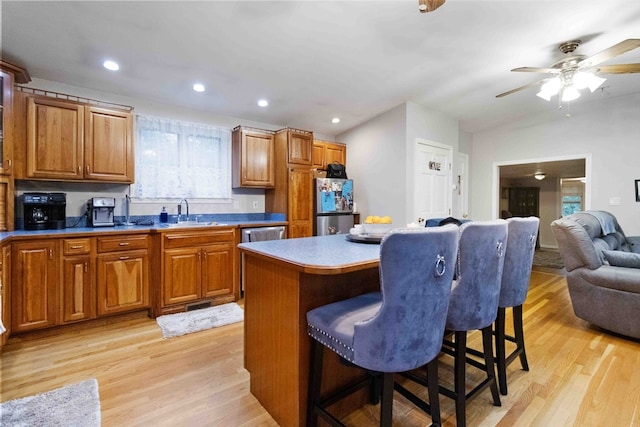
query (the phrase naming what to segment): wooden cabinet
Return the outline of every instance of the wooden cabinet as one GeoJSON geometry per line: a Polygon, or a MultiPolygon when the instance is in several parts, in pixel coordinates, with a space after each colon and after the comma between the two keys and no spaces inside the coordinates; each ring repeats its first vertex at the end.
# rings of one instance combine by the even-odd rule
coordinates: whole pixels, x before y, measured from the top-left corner
{"type": "Polygon", "coordinates": [[[11,246],[3,246],[0,251],[0,295],[2,315],[2,322],[6,331],[0,334],[0,351],[8,339],[11,332],[11,326],[12,322],[11,315],[11,285],[10,281],[11,275],[11,246]]]}
{"type": "Polygon", "coordinates": [[[312,166],[317,169],[326,170],[328,164],[336,162],[341,164],[346,165],[346,145],[338,143],[316,140],[313,143],[313,149],[312,166]]]}
{"type": "Polygon", "coordinates": [[[519,217],[534,216],[539,216],[539,193],[540,189],[537,187],[511,187],[509,190],[509,210],[513,216],[519,217]]]}
{"type": "Polygon", "coordinates": [[[13,128],[12,113],[13,91],[14,79],[12,74],[7,72],[0,68],[0,174],[10,174],[11,170],[12,154],[12,146],[11,139],[13,128]]]}
{"type": "Polygon", "coordinates": [[[234,228],[201,231],[178,231],[165,233],[162,238],[162,288],[160,293],[159,314],[163,314],[185,310],[187,305],[200,302],[218,304],[234,301],[238,299],[238,262],[235,248],[236,240],[236,233],[234,228]]]}
{"type": "Polygon", "coordinates": [[[288,238],[313,236],[313,186],[312,151],[313,134],[309,132],[290,129],[285,129],[276,133],[275,144],[275,150],[276,184],[274,189],[265,191],[265,207],[267,212],[280,213],[286,213],[288,224],[288,238]]]}
{"type": "Polygon", "coordinates": [[[59,323],[58,306],[60,273],[59,264],[59,241],[55,239],[24,242],[17,242],[12,244],[12,332],[19,332],[53,326],[59,323]]]}
{"type": "Polygon", "coordinates": [[[96,277],[97,297],[97,315],[105,315],[140,309],[149,308],[150,304],[149,287],[149,250],[148,235],[123,235],[111,237],[97,237],[97,273],[96,277]]]}
{"type": "Polygon", "coordinates": [[[92,256],[92,239],[88,238],[63,239],[62,280],[62,323],[72,322],[96,318],[96,299],[94,281],[94,256],[92,256]]]}
{"type": "Polygon", "coordinates": [[[312,156],[313,134],[312,132],[288,128],[277,131],[276,136],[276,140],[285,141],[287,148],[287,163],[290,164],[311,166],[312,162],[312,156]]]}
{"type": "Polygon", "coordinates": [[[288,236],[291,238],[313,236],[313,173],[311,169],[298,167],[290,167],[288,175],[288,184],[289,200],[287,212],[287,218],[289,223],[288,230],[288,236]]]}
{"type": "Polygon", "coordinates": [[[232,180],[234,188],[273,188],[275,184],[274,165],[274,133],[269,131],[242,127],[239,126],[234,129],[232,135],[232,180]]]}
{"type": "Polygon", "coordinates": [[[14,183],[13,178],[6,176],[0,176],[0,231],[6,231],[13,230],[14,212],[14,189],[13,191],[14,183]]]}
{"type": "Polygon", "coordinates": [[[90,106],[75,102],[42,96],[26,96],[26,123],[26,179],[75,180],[132,183],[134,176],[132,125],[132,112],[90,106]]]}

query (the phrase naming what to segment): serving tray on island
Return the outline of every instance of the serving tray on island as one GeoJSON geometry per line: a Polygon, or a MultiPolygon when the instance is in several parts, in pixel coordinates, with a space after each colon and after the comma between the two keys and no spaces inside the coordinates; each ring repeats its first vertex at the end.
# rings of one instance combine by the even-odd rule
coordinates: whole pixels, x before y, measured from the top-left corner
{"type": "Polygon", "coordinates": [[[346,234],[346,238],[348,241],[360,243],[378,244],[382,241],[383,234],[352,234],[348,233],[350,234],[346,234]]]}

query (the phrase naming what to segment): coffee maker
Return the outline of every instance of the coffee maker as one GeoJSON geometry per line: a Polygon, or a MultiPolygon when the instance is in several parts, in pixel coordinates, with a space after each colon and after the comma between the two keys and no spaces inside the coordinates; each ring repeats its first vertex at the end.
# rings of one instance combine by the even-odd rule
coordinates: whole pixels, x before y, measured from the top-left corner
{"type": "Polygon", "coordinates": [[[24,222],[24,230],[63,229],[66,227],[66,193],[51,193],[29,192],[23,194],[22,199],[24,222]]]}
{"type": "Polygon", "coordinates": [[[114,219],[115,198],[111,197],[95,197],[90,199],[88,203],[89,225],[95,227],[115,226],[114,219]]]}

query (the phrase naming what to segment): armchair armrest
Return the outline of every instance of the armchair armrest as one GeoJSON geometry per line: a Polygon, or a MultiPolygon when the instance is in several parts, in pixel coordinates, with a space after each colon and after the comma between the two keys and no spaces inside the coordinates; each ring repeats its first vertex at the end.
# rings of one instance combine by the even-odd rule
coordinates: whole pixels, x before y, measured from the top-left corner
{"type": "Polygon", "coordinates": [[[640,236],[630,236],[632,237],[627,237],[627,240],[630,246],[632,252],[636,253],[640,253],[640,236]]]}

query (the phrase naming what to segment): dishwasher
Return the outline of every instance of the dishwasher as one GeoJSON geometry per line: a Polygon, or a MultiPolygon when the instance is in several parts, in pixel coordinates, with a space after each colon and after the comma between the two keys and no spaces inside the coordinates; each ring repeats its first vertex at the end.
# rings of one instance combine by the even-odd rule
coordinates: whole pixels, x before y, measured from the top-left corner
{"type": "MultiPolygon", "coordinates": [[[[284,238],[285,228],[284,226],[266,226],[262,227],[243,228],[241,232],[241,242],[243,243],[273,240],[279,240],[284,238]]],[[[242,254],[241,265],[241,293],[244,294],[244,254],[242,254]]]]}

